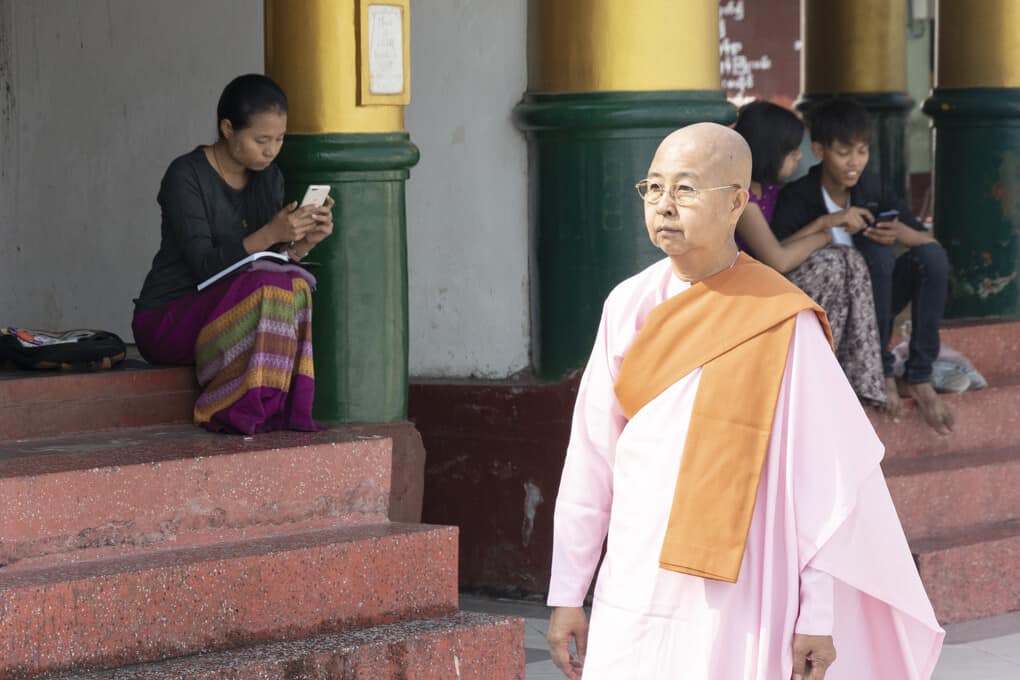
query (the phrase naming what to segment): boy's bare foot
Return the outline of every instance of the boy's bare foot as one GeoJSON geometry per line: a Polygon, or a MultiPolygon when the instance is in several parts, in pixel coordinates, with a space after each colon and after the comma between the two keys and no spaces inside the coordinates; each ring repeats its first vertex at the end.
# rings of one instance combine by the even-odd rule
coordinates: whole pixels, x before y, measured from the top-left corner
{"type": "Polygon", "coordinates": [[[907,392],[914,400],[925,422],[941,435],[948,435],[953,429],[955,420],[951,411],[948,406],[935,391],[932,385],[929,381],[929,383],[907,384],[907,392]]]}
{"type": "Polygon", "coordinates": [[[881,410],[886,414],[894,418],[901,417],[903,410],[903,405],[900,397],[896,379],[892,377],[886,377],[885,382],[886,401],[881,405],[881,410]]]}

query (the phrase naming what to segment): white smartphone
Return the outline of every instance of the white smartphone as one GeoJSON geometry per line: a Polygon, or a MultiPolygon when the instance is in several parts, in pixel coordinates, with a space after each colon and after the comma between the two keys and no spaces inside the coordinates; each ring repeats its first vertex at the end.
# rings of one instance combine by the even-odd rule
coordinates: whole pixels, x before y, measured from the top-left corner
{"type": "Polygon", "coordinates": [[[309,185],[300,204],[300,207],[312,206],[317,207],[324,205],[331,189],[329,185],[309,185]]]}

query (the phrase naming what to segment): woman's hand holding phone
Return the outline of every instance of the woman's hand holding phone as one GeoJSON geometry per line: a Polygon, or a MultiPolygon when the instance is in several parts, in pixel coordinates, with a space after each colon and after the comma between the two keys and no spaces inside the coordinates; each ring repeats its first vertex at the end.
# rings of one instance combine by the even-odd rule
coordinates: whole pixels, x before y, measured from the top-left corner
{"type": "Polygon", "coordinates": [[[333,228],[332,209],[336,202],[331,197],[327,197],[324,205],[316,209],[314,214],[315,224],[313,228],[307,233],[304,240],[310,247],[317,244],[332,234],[333,228]]]}
{"type": "Polygon", "coordinates": [[[315,211],[320,209],[312,206],[298,207],[296,202],[292,202],[280,210],[266,227],[271,237],[273,243],[288,243],[303,239],[310,230],[316,226],[315,211]]]}
{"type": "Polygon", "coordinates": [[[307,189],[301,203],[301,209],[309,208],[311,216],[314,222],[301,243],[308,249],[320,242],[332,233],[332,208],[335,203],[330,194],[331,187],[327,185],[310,185],[307,189]]]}
{"type": "Polygon", "coordinates": [[[329,185],[311,185],[300,205],[296,202],[292,202],[281,209],[267,225],[246,239],[245,246],[248,252],[267,249],[273,244],[286,243],[288,252],[293,260],[301,260],[312,248],[331,234],[333,229],[332,216],[332,209],[335,203],[329,195],[329,185]],[[259,239],[259,243],[248,243],[249,239],[259,239]]]}

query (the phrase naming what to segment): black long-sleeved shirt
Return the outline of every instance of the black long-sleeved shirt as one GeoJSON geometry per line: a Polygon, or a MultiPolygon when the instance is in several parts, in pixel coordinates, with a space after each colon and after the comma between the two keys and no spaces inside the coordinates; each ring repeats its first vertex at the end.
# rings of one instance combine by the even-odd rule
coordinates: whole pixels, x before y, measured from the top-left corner
{"type": "MultiPolygon", "coordinates": [[[[157,199],[162,211],[161,242],[139,296],[135,301],[137,310],[154,309],[195,290],[198,283],[246,256],[243,239],[264,225],[246,223],[246,202],[252,199],[247,191],[235,189],[226,183],[209,163],[203,149],[201,145],[191,152],[177,158],[170,165],[163,178],[157,199]]],[[[268,186],[272,187],[272,201],[276,211],[282,208],[284,199],[284,179],[278,167],[274,163],[260,173],[269,173],[268,186]]]]}
{"type": "MultiPolygon", "coordinates": [[[[805,176],[786,185],[780,192],[770,226],[778,240],[788,237],[817,218],[829,213],[822,194],[821,173],[821,164],[815,164],[805,176]]],[[[917,230],[926,231],[923,225],[916,219],[902,199],[882,184],[878,175],[867,170],[862,172],[857,184],[850,189],[850,205],[868,208],[875,213],[894,209],[899,211],[898,220],[917,230]]]]}

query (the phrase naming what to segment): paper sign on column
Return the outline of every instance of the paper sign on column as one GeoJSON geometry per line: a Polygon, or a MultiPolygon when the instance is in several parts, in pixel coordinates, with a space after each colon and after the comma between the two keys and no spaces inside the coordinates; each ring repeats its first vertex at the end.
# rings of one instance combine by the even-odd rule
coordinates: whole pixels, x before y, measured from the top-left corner
{"type": "Polygon", "coordinates": [[[369,88],[371,93],[377,95],[400,95],[404,89],[403,20],[401,7],[392,5],[370,4],[368,8],[368,36],[369,88]]]}

